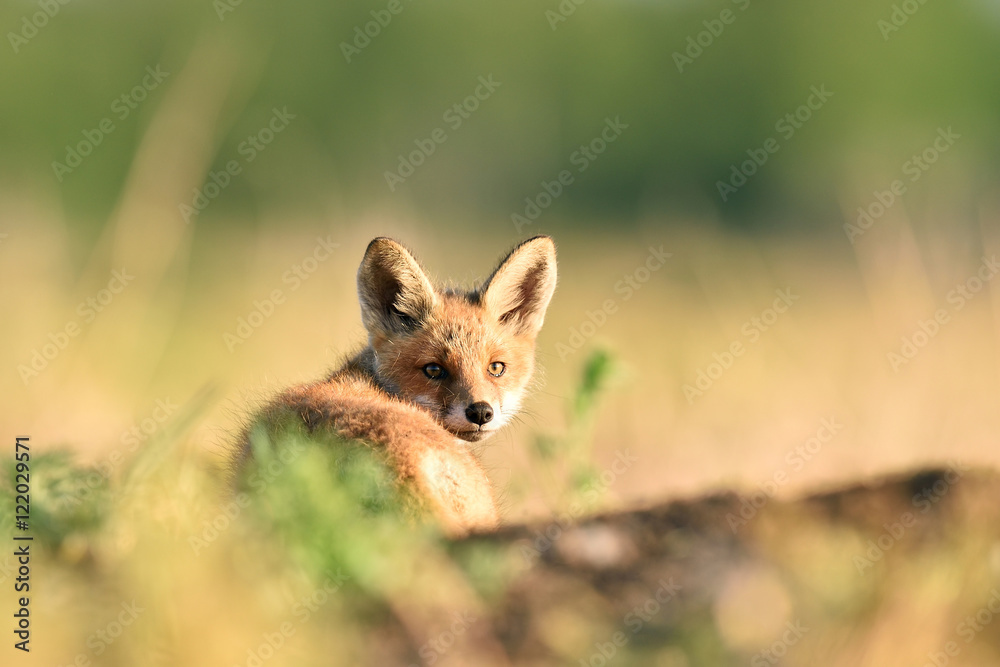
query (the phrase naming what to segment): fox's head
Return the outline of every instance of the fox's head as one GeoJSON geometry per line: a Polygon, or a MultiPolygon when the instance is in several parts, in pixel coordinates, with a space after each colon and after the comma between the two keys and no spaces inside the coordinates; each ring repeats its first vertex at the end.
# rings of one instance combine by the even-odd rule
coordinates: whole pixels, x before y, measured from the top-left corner
{"type": "Polygon", "coordinates": [[[369,244],[358,273],[358,288],[363,322],[369,334],[369,344],[375,354],[375,372],[379,382],[389,392],[428,409],[447,430],[466,441],[478,442],[499,429],[517,412],[534,368],[534,344],[556,284],[555,246],[549,237],[537,236],[518,245],[479,288],[468,291],[436,289],[408,250],[389,238],[377,238],[369,244]]]}

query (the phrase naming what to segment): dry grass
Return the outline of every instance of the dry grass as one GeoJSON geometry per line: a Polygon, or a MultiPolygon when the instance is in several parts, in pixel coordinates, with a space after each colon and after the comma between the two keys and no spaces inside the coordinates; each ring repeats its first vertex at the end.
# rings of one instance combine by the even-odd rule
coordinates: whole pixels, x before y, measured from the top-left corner
{"type": "MultiPolygon", "coordinates": [[[[86,513],[53,511],[35,568],[41,583],[35,622],[39,664],[69,664],[79,655],[95,664],[252,664],[250,654],[287,621],[295,632],[266,664],[387,664],[419,658],[422,644],[446,632],[456,610],[481,619],[518,571],[505,555],[486,550],[457,565],[433,534],[360,520],[323,474],[329,462],[309,459],[274,485],[204,550],[192,544],[220,514],[221,462],[234,429],[252,406],[280,386],[317,376],[363,339],[352,281],[364,244],[376,233],[403,238],[437,275],[471,283],[514,238],[506,227],[488,228],[471,243],[456,224],[430,228],[401,216],[376,215],[348,224],[337,216],[259,228],[186,227],[152,263],[118,256],[120,267],[100,258],[107,245],[89,246],[58,217],[9,198],[3,207],[32,223],[7,227],[0,253],[3,307],[17,319],[0,334],[9,373],[0,382],[8,404],[0,419],[5,432],[29,434],[39,453],[68,448],[80,460],[111,472],[90,491],[86,513]],[[15,370],[71,320],[82,330],[26,386],[15,370]],[[136,277],[92,322],[85,322],[76,305],[107,285],[112,270],[124,268],[136,277]],[[277,288],[286,298],[246,341],[229,350],[224,336],[277,288]],[[146,611],[106,652],[92,636],[133,600],[146,611]],[[296,290],[282,276],[312,254],[320,236],[340,245],[296,290]],[[294,606],[341,567],[352,581],[307,616],[294,606]],[[134,448],[127,430],[144,422],[154,433],[134,448]],[[156,401],[178,406],[161,424],[156,401]],[[132,489],[116,503],[102,495],[132,489]],[[355,551],[332,548],[348,537],[355,551]]],[[[667,228],[653,222],[628,233],[556,230],[562,279],[538,348],[543,372],[523,420],[485,447],[483,455],[512,523],[569,507],[561,488],[573,483],[587,510],[644,505],[723,486],[754,490],[783,473],[774,488],[781,497],[881,472],[950,460],[997,466],[997,298],[991,282],[957,312],[947,293],[972,275],[996,245],[993,237],[968,230],[940,238],[919,238],[905,219],[886,219],[852,246],[843,238],[752,238],[708,226],[667,228]],[[599,347],[611,350],[618,369],[600,406],[579,425],[570,409],[586,354],[599,347]],[[887,357],[942,307],[950,318],[915,358],[895,371],[887,357]],[[689,400],[684,389],[736,340],[746,349],[702,396],[689,400]],[[614,286],[645,263],[651,245],[674,254],[628,301],[614,286]],[[742,328],[767,309],[784,288],[799,298],[754,343],[742,328]],[[572,355],[563,347],[607,298],[615,301],[617,311],[572,355]],[[825,418],[843,425],[800,466],[787,456],[819,432],[825,418]],[[579,466],[565,466],[567,435],[593,428],[593,449],[579,449],[579,466]],[[538,459],[538,438],[556,446],[552,467],[538,459]]],[[[720,641],[718,621],[700,616],[677,625],[690,656],[704,656],[705,664],[729,664],[743,649],[709,649],[720,641]]],[[[35,486],[37,511],[85,483],[87,470],[56,460],[35,486]]],[[[470,624],[469,634],[443,659],[468,664],[466,651],[487,651],[478,664],[504,664],[488,622],[470,624]]],[[[906,601],[878,608],[888,638],[915,624],[906,601]]],[[[553,632],[588,639],[588,627],[559,614],[538,620],[553,632]]],[[[890,655],[894,644],[865,635],[849,644],[858,656],[890,655]]],[[[811,559],[787,566],[792,577],[820,562],[829,538],[815,528],[811,559]]],[[[956,576],[955,561],[900,572],[907,582],[939,571],[956,576]]],[[[946,629],[953,605],[926,604],[939,618],[917,624],[946,629]]],[[[674,665],[687,659],[671,644],[674,665]]]]}

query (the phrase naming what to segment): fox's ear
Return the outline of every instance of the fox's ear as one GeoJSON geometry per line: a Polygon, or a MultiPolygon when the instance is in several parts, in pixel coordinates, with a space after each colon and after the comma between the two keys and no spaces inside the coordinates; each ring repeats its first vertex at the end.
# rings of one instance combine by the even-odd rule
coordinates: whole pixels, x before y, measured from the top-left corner
{"type": "Polygon", "coordinates": [[[480,301],[488,311],[503,324],[512,327],[517,333],[535,336],[542,327],[545,313],[554,291],[557,277],[555,245],[549,236],[537,236],[521,243],[502,261],[480,290],[480,301]]]}
{"type": "Polygon", "coordinates": [[[424,272],[408,250],[392,239],[381,237],[373,240],[368,246],[357,275],[358,292],[364,326],[371,333],[396,334],[410,331],[421,323],[431,312],[437,301],[434,289],[424,272]]]}

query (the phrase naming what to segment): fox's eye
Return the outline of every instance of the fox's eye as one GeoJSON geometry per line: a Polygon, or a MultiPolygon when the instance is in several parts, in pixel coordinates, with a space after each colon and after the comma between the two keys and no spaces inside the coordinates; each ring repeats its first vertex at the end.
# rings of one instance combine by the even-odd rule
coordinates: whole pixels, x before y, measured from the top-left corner
{"type": "Polygon", "coordinates": [[[445,370],[439,365],[435,363],[431,363],[424,366],[422,370],[428,378],[438,380],[443,379],[447,374],[445,370]]]}
{"type": "Polygon", "coordinates": [[[489,373],[495,377],[500,377],[504,373],[505,369],[505,364],[502,362],[492,362],[488,367],[489,373]]]}

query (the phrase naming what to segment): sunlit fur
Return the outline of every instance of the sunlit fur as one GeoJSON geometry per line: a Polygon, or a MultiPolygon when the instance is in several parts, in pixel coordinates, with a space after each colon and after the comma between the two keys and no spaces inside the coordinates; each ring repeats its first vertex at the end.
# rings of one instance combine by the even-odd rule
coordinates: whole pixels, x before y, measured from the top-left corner
{"type": "Polygon", "coordinates": [[[508,422],[518,408],[523,394],[534,370],[534,337],[512,335],[476,301],[475,296],[451,293],[439,295],[440,302],[422,327],[408,335],[391,337],[382,332],[371,337],[371,348],[375,352],[373,374],[386,390],[426,408],[445,428],[464,440],[475,442],[484,439],[508,422]],[[487,402],[495,414],[490,421],[480,426],[469,421],[465,413],[467,406],[477,402],[487,402]],[[447,374],[443,379],[430,379],[422,369],[431,362],[440,365],[447,374]],[[506,366],[499,378],[490,374],[488,368],[493,361],[501,361],[506,366]]]}
{"type": "MultiPolygon", "coordinates": [[[[534,346],[556,282],[555,247],[549,237],[535,237],[516,247],[478,289],[466,291],[435,289],[409,251],[395,241],[379,237],[369,245],[357,276],[363,321],[369,334],[368,346],[320,382],[292,387],[277,397],[261,414],[257,421],[273,425],[293,415],[311,431],[323,428],[344,438],[360,440],[385,453],[401,482],[415,488],[451,534],[494,528],[499,521],[490,482],[465,442],[480,442],[509,422],[516,413],[534,371],[534,346]],[[488,403],[493,417],[479,426],[465,412],[473,403],[488,403]],[[446,371],[438,380],[427,376],[423,368],[435,363],[446,371]],[[495,377],[488,369],[493,362],[504,363],[503,373],[495,377]]],[[[240,460],[250,456],[248,440],[244,437],[240,460]]]]}

